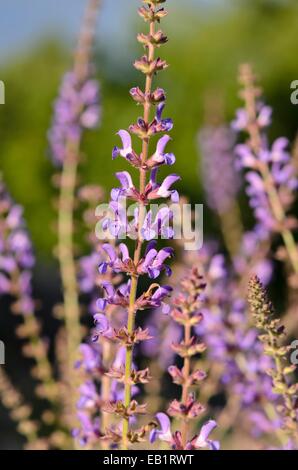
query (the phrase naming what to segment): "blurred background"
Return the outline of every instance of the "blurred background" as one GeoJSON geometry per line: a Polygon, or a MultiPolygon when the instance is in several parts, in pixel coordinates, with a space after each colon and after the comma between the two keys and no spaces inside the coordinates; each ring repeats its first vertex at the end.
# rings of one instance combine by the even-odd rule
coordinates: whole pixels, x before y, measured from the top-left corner
{"type": "MultiPolygon", "coordinates": [[[[204,104],[208,93],[218,93],[224,104],[225,121],[230,121],[240,103],[238,96],[237,69],[241,62],[252,62],[265,92],[266,100],[274,108],[272,138],[282,134],[293,140],[296,134],[298,110],[290,101],[290,83],[298,77],[298,1],[291,0],[170,0],[168,4],[169,16],[165,19],[163,27],[169,37],[169,42],[162,51],[170,65],[169,70],[158,78],[158,84],[166,89],[168,97],[166,114],[174,119],[173,141],[172,148],[176,156],[175,172],[181,174],[180,191],[197,203],[204,202],[197,144],[197,134],[205,119],[204,104]]],[[[45,299],[39,313],[45,318],[50,318],[51,308],[58,301],[59,279],[57,265],[53,256],[55,241],[55,210],[53,200],[55,193],[52,183],[53,168],[47,152],[47,132],[51,122],[53,100],[56,96],[61,77],[72,65],[72,54],[85,5],[85,0],[1,0],[0,32],[0,78],[6,86],[6,104],[0,107],[0,171],[14,199],[25,207],[25,215],[37,255],[35,283],[36,297],[45,299]]],[[[127,93],[130,87],[141,84],[142,76],[133,69],[131,62],[142,53],[134,37],[143,27],[136,14],[138,0],[104,0],[99,18],[95,57],[96,73],[102,85],[103,120],[100,129],[86,134],[83,147],[86,157],[81,169],[81,183],[100,183],[108,192],[115,182],[114,173],[122,167],[122,161],[111,162],[111,151],[117,140],[115,133],[121,128],[126,128],[136,118],[138,111],[127,93]]],[[[5,306],[1,302],[0,325],[1,338],[7,345],[8,368],[13,377],[24,390],[25,396],[31,396],[31,390],[23,371],[27,364],[18,354],[17,345],[13,340],[13,320],[7,316],[5,306]]],[[[17,448],[22,444],[5,412],[0,409],[0,448],[17,448]]],[[[205,209],[205,234],[216,234],[217,224],[211,213],[205,209]]],[[[55,334],[55,322],[49,320],[45,325],[45,334],[55,334]]]]}

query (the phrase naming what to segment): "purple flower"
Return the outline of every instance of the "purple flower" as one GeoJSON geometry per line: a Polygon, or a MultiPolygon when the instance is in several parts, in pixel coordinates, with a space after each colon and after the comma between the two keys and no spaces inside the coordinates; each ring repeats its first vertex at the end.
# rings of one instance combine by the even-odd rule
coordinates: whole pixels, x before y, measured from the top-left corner
{"type": "Polygon", "coordinates": [[[82,384],[79,388],[80,397],[77,403],[77,408],[80,409],[87,409],[91,408],[92,409],[96,404],[98,400],[98,395],[94,382],[90,380],[82,384]]]}
{"type": "Polygon", "coordinates": [[[107,281],[102,282],[102,287],[106,294],[104,298],[99,298],[96,303],[97,309],[102,312],[106,310],[107,305],[115,305],[120,306],[124,308],[127,308],[129,301],[130,286],[130,282],[123,284],[117,288],[107,281]]]}
{"type": "Polygon", "coordinates": [[[79,274],[78,279],[81,292],[86,293],[90,293],[94,290],[98,273],[98,267],[102,259],[102,253],[94,252],[89,255],[80,258],[79,263],[79,274]]]}
{"type": "MultiPolygon", "coordinates": [[[[110,202],[109,206],[111,210],[110,212],[101,222],[102,227],[104,232],[108,233],[116,238],[122,239],[128,237],[134,240],[138,237],[139,213],[139,207],[135,207],[133,216],[129,221],[126,213],[124,201],[120,198],[116,201],[110,202]]],[[[174,231],[171,225],[173,217],[173,212],[167,207],[162,207],[154,216],[153,211],[149,210],[146,214],[140,232],[145,241],[149,241],[160,237],[163,239],[170,239],[174,236],[174,231]]]]}
{"type": "Polygon", "coordinates": [[[88,412],[82,411],[77,412],[77,417],[80,423],[80,428],[75,428],[72,432],[72,436],[78,440],[81,446],[84,446],[95,440],[97,440],[100,435],[100,426],[98,418],[92,419],[88,412]]]}
{"type": "Polygon", "coordinates": [[[163,111],[165,107],[165,102],[161,102],[163,103],[158,104],[156,112],[156,117],[157,125],[156,127],[158,128],[159,132],[169,132],[173,127],[173,123],[172,119],[168,118],[164,119],[162,117],[163,111]]]}
{"type": "Polygon", "coordinates": [[[112,268],[114,272],[118,273],[119,272],[128,270],[128,264],[130,260],[129,256],[129,252],[127,246],[123,243],[120,244],[118,248],[119,254],[118,256],[116,250],[112,245],[106,243],[102,245],[102,248],[107,255],[110,261],[100,263],[99,268],[99,272],[102,274],[106,273],[108,267],[112,268]]]}
{"type": "Polygon", "coordinates": [[[132,149],[132,142],[130,134],[125,130],[120,130],[117,134],[119,135],[122,141],[122,148],[116,147],[114,147],[112,154],[113,159],[114,159],[119,155],[120,155],[125,158],[129,159],[128,157],[132,154],[133,150],[132,149]]]}
{"type": "Polygon", "coordinates": [[[169,297],[173,289],[171,286],[164,285],[166,286],[159,286],[154,292],[151,288],[150,295],[147,292],[143,294],[137,299],[136,304],[139,310],[150,308],[157,308],[161,307],[164,314],[168,314],[170,310],[169,305],[164,302],[165,298],[169,297]]]}
{"type": "Polygon", "coordinates": [[[152,160],[160,165],[161,164],[171,165],[175,163],[175,157],[173,153],[165,153],[165,148],[168,143],[171,139],[169,135],[165,135],[161,138],[160,138],[157,144],[156,150],[152,157],[151,156],[152,160]]]}
{"type": "Polygon", "coordinates": [[[245,103],[245,109],[238,113],[238,117],[233,124],[237,129],[244,130],[248,137],[245,143],[236,147],[236,154],[238,158],[238,167],[247,169],[245,176],[247,183],[246,191],[257,222],[258,230],[262,231],[262,236],[268,239],[277,232],[282,236],[288,257],[293,268],[297,273],[298,265],[295,250],[295,241],[291,230],[297,221],[288,215],[289,208],[294,201],[298,184],[297,176],[290,155],[287,151],[288,140],[280,137],[270,147],[266,133],[266,127],[271,123],[271,109],[263,104],[258,98],[260,91],[256,86],[254,74],[248,64],[241,66],[240,73],[240,81],[243,86],[242,96],[245,103]]]}
{"type": "Polygon", "coordinates": [[[219,450],[220,446],[219,442],[218,441],[214,441],[209,439],[209,436],[213,430],[217,427],[217,423],[213,420],[209,420],[206,424],[203,425],[199,434],[195,439],[193,443],[194,447],[198,449],[207,447],[211,450],[219,450]]]}
{"type": "Polygon", "coordinates": [[[54,116],[52,126],[48,135],[52,159],[56,165],[61,165],[65,157],[67,141],[71,140],[79,142],[83,129],[90,129],[95,127],[99,124],[100,118],[99,95],[99,84],[94,80],[87,79],[83,84],[80,84],[74,72],[69,72],[64,76],[60,90],[60,94],[54,105],[54,116]]]}
{"type": "Polygon", "coordinates": [[[78,368],[82,367],[87,373],[91,373],[94,371],[98,370],[101,366],[101,355],[99,350],[98,347],[93,344],[90,345],[85,343],[82,343],[79,348],[80,352],[82,356],[82,359],[76,362],[76,367],[78,368]]]}
{"type": "MultiPolygon", "coordinates": [[[[159,133],[166,133],[174,127],[171,119],[162,117],[165,101],[165,93],[162,89],[141,91],[137,86],[131,89],[131,95],[136,102],[144,106],[144,115],[129,127],[129,132],[123,129],[118,132],[122,145],[113,148],[112,159],[122,155],[132,167],[138,168],[140,185],[136,186],[129,170],[115,173],[120,185],[111,190],[110,213],[104,216],[102,223],[103,230],[108,231],[118,240],[125,236],[136,240],[134,252],[130,253],[129,248],[125,243],[116,244],[105,243],[101,246],[106,258],[99,263],[99,274],[108,276],[110,272],[117,274],[124,274],[130,277],[130,281],[118,287],[106,280],[101,283],[105,295],[97,300],[97,307],[100,312],[95,315],[95,334],[104,347],[108,339],[111,346],[123,346],[120,361],[117,356],[114,364],[109,356],[109,367],[106,377],[110,379],[110,400],[106,395],[102,410],[120,417],[122,423],[115,431],[115,426],[107,428],[104,438],[117,447],[123,434],[123,447],[143,440],[143,431],[134,430],[131,434],[131,425],[136,423],[138,414],[146,413],[146,404],[140,404],[131,398],[138,390],[135,385],[147,383],[150,379],[149,369],[138,370],[133,361],[133,355],[136,345],[150,338],[149,332],[136,325],[135,318],[139,311],[150,308],[161,307],[165,313],[170,312],[165,300],[173,289],[168,286],[161,286],[155,282],[147,286],[147,290],[139,293],[141,286],[137,284],[140,275],[146,276],[150,279],[156,279],[164,269],[168,276],[172,273],[165,261],[174,254],[172,248],[156,249],[155,243],[149,242],[147,246],[145,242],[161,236],[167,238],[173,237],[173,230],[170,224],[173,215],[169,209],[163,209],[154,214],[151,207],[147,213],[144,209],[155,199],[170,198],[174,202],[179,202],[179,195],[172,185],[181,178],[174,174],[166,177],[161,183],[157,183],[157,171],[160,166],[173,164],[175,160],[174,154],[166,152],[166,146],[171,138],[166,134],[157,141],[155,152],[150,156],[151,138],[159,133]],[[134,151],[130,132],[141,139],[141,154],[134,151]],[[125,198],[136,203],[128,208],[133,210],[128,220],[125,198]],[[103,314],[109,306],[116,307],[111,315],[103,314]],[[151,106],[156,106],[155,117],[150,122],[151,106]],[[126,315],[119,320],[119,307],[126,311],[126,315]],[[118,321],[120,328],[115,328],[115,321],[118,321]],[[122,359],[125,352],[125,363],[122,359]]],[[[136,68],[147,75],[154,75],[166,67],[167,63],[159,58],[153,59],[146,55],[134,64],[136,68]]],[[[144,12],[156,15],[154,22],[164,17],[164,9],[158,9],[155,4],[140,8],[139,12],[142,16],[144,12]]],[[[152,41],[152,48],[157,47],[165,42],[167,38],[158,30],[152,41]]],[[[138,35],[139,40],[146,42],[149,38],[144,35],[138,35]]]]}
{"type": "Polygon", "coordinates": [[[23,216],[23,212],[22,208],[14,203],[7,191],[3,182],[0,181],[0,268],[0,293],[5,294],[10,294],[14,297],[16,301],[14,305],[17,312],[25,315],[34,313],[34,303],[32,299],[32,275],[31,271],[35,261],[33,253],[31,241],[28,234],[23,216]]]}
{"type": "MultiPolygon", "coordinates": [[[[272,108],[268,106],[264,106],[262,103],[258,103],[257,110],[258,114],[256,119],[259,127],[262,128],[266,128],[271,124],[272,108]]],[[[246,110],[242,108],[236,111],[236,119],[232,123],[232,128],[237,131],[246,130],[249,124],[249,118],[246,110]]]]}
{"type": "Polygon", "coordinates": [[[138,273],[143,274],[147,274],[152,279],[157,278],[160,274],[162,270],[165,270],[167,275],[171,275],[171,269],[165,264],[165,260],[173,255],[173,249],[169,247],[161,249],[159,252],[155,248],[156,243],[154,241],[149,243],[146,250],[144,259],[140,263],[137,269],[138,273]]]}
{"type": "Polygon", "coordinates": [[[144,194],[140,194],[136,188],[133,182],[130,174],[126,171],[116,173],[116,176],[122,186],[119,188],[114,188],[111,192],[111,197],[113,201],[117,201],[121,197],[126,197],[135,201],[139,202],[141,201],[147,203],[151,200],[170,197],[173,202],[179,202],[179,193],[175,190],[171,189],[171,186],[177,181],[181,179],[177,174],[170,175],[165,178],[160,186],[156,181],[156,169],[151,171],[151,175],[150,182],[146,185],[145,189],[144,194]]]}
{"type": "Polygon", "coordinates": [[[166,442],[172,442],[172,438],[171,425],[169,417],[164,413],[157,413],[156,418],[159,424],[159,428],[151,430],[149,441],[150,439],[150,443],[154,443],[157,439],[159,439],[166,442]]]}
{"type": "Polygon", "coordinates": [[[234,158],[234,152],[235,134],[226,126],[213,127],[209,126],[202,129],[199,133],[198,140],[202,158],[203,183],[207,198],[207,202],[210,208],[214,210],[219,214],[225,213],[231,208],[234,203],[240,188],[240,178],[235,169],[234,158]]]}

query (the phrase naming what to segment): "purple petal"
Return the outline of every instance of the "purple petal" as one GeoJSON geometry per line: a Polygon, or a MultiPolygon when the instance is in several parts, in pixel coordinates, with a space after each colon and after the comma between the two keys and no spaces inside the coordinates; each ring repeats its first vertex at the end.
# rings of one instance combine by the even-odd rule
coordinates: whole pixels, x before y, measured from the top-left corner
{"type": "Polygon", "coordinates": [[[108,330],[109,328],[109,322],[107,318],[104,314],[96,314],[95,316],[94,314],[94,319],[96,327],[96,330],[98,333],[102,333],[108,330]]]}
{"type": "Polygon", "coordinates": [[[117,259],[115,258],[117,258],[115,250],[113,246],[107,243],[104,243],[102,247],[105,252],[106,252],[109,257],[112,263],[113,262],[117,259]]]}
{"type": "Polygon", "coordinates": [[[129,251],[127,247],[124,243],[121,243],[119,246],[120,251],[122,256],[122,259],[125,263],[125,261],[129,260],[130,256],[129,255],[129,251]]]}
{"type": "Polygon", "coordinates": [[[210,433],[217,427],[217,423],[213,420],[209,420],[207,423],[202,426],[200,433],[197,439],[196,440],[196,446],[199,447],[204,447],[208,446],[208,438],[210,433]]]}
{"type": "Polygon", "coordinates": [[[169,430],[170,430],[171,425],[169,417],[164,413],[158,413],[157,412],[156,417],[160,425],[160,427],[163,433],[165,433],[169,430]]]}
{"type": "Polygon", "coordinates": [[[132,151],[132,143],[130,133],[125,130],[121,130],[116,134],[119,135],[122,141],[123,149],[125,152],[123,153],[131,153],[132,151]]]}
{"type": "Polygon", "coordinates": [[[127,171],[122,171],[124,172],[117,172],[116,175],[117,179],[119,180],[121,184],[123,189],[125,189],[134,188],[134,187],[131,176],[127,171]]]}

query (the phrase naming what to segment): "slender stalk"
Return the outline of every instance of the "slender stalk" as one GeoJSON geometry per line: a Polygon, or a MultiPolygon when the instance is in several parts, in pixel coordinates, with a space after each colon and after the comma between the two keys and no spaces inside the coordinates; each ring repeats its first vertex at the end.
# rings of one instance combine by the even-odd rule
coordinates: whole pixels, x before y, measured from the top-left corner
{"type": "MultiPolygon", "coordinates": [[[[133,332],[135,323],[135,305],[138,283],[138,276],[131,276],[131,286],[129,302],[127,328],[130,335],[133,332]]],[[[133,354],[133,347],[126,347],[125,368],[125,379],[124,402],[125,407],[128,407],[131,401],[131,386],[129,379],[131,374],[133,354]]],[[[141,234],[141,228],[143,224],[144,216],[144,206],[141,202],[139,205],[138,230],[138,241],[137,239],[134,255],[134,263],[136,267],[141,258],[141,253],[143,241],[141,234]]],[[[123,420],[123,432],[122,430],[123,439],[122,446],[125,451],[128,447],[127,435],[129,430],[129,421],[127,418],[123,420]]],[[[150,137],[148,137],[143,139],[142,148],[142,163],[144,164],[148,158],[149,146],[150,137]]],[[[146,182],[146,170],[141,167],[139,178],[139,187],[140,195],[144,193],[146,182]]],[[[149,124],[150,118],[151,104],[149,100],[146,100],[144,104],[144,111],[143,118],[146,124],[149,124]]],[[[146,76],[145,93],[148,97],[151,92],[153,78],[153,74],[149,74],[146,76]]],[[[147,56],[149,61],[153,61],[155,48],[151,43],[148,47],[148,52],[147,56]]],[[[150,21],[150,34],[154,36],[155,30],[155,25],[154,21],[150,21]]]]}
{"type": "MultiPolygon", "coordinates": [[[[296,408],[293,402],[293,398],[289,391],[289,387],[286,379],[284,373],[284,366],[282,358],[276,355],[275,354],[274,358],[276,369],[278,376],[278,380],[284,387],[283,399],[284,399],[285,406],[290,417],[297,427],[296,408]]],[[[276,344],[276,342],[273,333],[269,331],[268,334],[270,342],[273,348],[276,344]]]]}
{"type": "MultiPolygon", "coordinates": [[[[47,355],[47,350],[40,336],[40,330],[38,322],[35,316],[34,312],[24,313],[17,309],[17,313],[23,317],[23,325],[18,330],[18,335],[23,338],[27,338],[30,348],[30,356],[34,359],[37,369],[36,378],[40,381],[44,388],[43,396],[45,396],[52,404],[55,409],[57,408],[57,394],[55,390],[56,387],[53,374],[53,370],[47,355]]],[[[17,302],[21,300],[22,295],[20,283],[21,283],[21,274],[19,268],[16,268],[12,274],[12,279],[14,287],[14,293],[17,302]]]]}
{"type": "MultiPolygon", "coordinates": [[[[58,253],[63,287],[64,303],[64,314],[67,336],[67,359],[70,378],[74,362],[77,349],[80,343],[81,336],[80,333],[80,312],[78,295],[75,263],[73,249],[73,230],[74,222],[73,218],[74,204],[74,194],[76,183],[78,146],[69,143],[67,152],[63,167],[61,178],[61,185],[59,205],[58,224],[58,253]]],[[[75,399],[70,391],[71,410],[75,408],[75,399]]]]}
{"type": "MultiPolygon", "coordinates": [[[[59,201],[58,228],[58,254],[63,288],[64,302],[64,315],[66,328],[67,356],[70,384],[70,393],[69,397],[71,410],[75,410],[75,402],[73,376],[72,370],[76,352],[81,340],[80,315],[77,280],[76,275],[76,267],[74,255],[74,241],[73,243],[74,221],[75,192],[77,177],[77,169],[79,161],[80,151],[80,142],[69,139],[66,145],[66,152],[61,177],[61,185],[59,201]]],[[[87,7],[82,29],[74,59],[74,72],[80,84],[87,78],[89,70],[91,50],[94,37],[96,17],[96,13],[99,6],[99,0],[89,0],[87,7]]]]}
{"type": "Polygon", "coordinates": [[[282,339],[284,334],[284,328],[278,319],[274,318],[274,311],[273,306],[268,298],[266,291],[258,278],[254,275],[249,282],[248,296],[248,300],[256,325],[263,333],[259,337],[264,345],[264,353],[272,357],[275,364],[275,370],[271,369],[270,377],[272,377],[273,391],[281,396],[284,404],[280,410],[281,414],[285,419],[283,428],[288,435],[290,433],[295,441],[297,438],[297,425],[296,402],[297,398],[296,393],[296,385],[290,385],[286,379],[287,374],[294,372],[295,366],[288,366],[287,359],[288,348],[281,346],[282,339]]]}
{"type": "Polygon", "coordinates": [[[36,422],[33,421],[32,416],[32,407],[26,403],[22,395],[14,386],[5,372],[3,367],[0,367],[0,400],[4,407],[10,412],[10,417],[18,424],[18,432],[24,436],[29,444],[33,444],[38,438],[38,430],[36,422]]]}
{"type": "MultiPolygon", "coordinates": [[[[279,195],[273,180],[268,163],[261,161],[263,162],[259,162],[259,170],[263,179],[267,192],[271,209],[273,216],[280,227],[280,233],[283,239],[289,258],[290,262],[295,273],[298,274],[298,251],[294,237],[291,231],[285,226],[286,219],[286,215],[279,195]]],[[[256,97],[259,93],[260,90],[256,89],[253,82],[254,78],[249,68],[245,67],[241,77],[245,87],[243,94],[249,119],[249,131],[252,151],[257,155],[258,155],[262,145],[262,139],[257,121],[256,97]]]]}

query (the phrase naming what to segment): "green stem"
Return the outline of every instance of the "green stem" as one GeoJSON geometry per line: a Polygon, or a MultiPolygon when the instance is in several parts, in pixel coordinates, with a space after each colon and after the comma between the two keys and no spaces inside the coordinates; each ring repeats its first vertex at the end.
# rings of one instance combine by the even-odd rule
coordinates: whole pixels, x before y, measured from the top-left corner
{"type": "MultiPolygon", "coordinates": [[[[76,410],[75,405],[76,398],[73,368],[77,350],[81,340],[80,315],[80,311],[76,273],[76,267],[74,255],[74,244],[73,240],[74,222],[75,192],[80,151],[80,142],[76,142],[70,139],[66,144],[66,152],[61,177],[61,185],[59,201],[58,226],[58,254],[63,288],[64,302],[64,314],[66,329],[68,380],[69,378],[69,393],[70,413],[74,415],[76,410]]],[[[97,10],[100,4],[99,0],[89,0],[87,4],[85,15],[74,59],[74,65],[73,69],[79,83],[82,84],[88,76],[90,67],[90,59],[95,30],[97,10]]]]}
{"type": "MultiPolygon", "coordinates": [[[[131,374],[133,354],[133,346],[126,347],[125,366],[125,379],[124,402],[125,407],[128,407],[131,401],[131,385],[129,380],[131,374]]],[[[128,313],[127,328],[130,335],[134,329],[136,310],[135,312],[135,302],[137,293],[138,281],[138,276],[131,276],[131,286],[128,313]]],[[[144,214],[144,205],[139,202],[138,233],[138,238],[134,254],[134,263],[136,267],[141,259],[141,253],[143,242],[141,235],[141,228],[143,224],[144,214]]],[[[122,440],[122,448],[127,451],[128,447],[129,419],[125,418],[123,421],[122,440]]],[[[145,163],[148,157],[150,138],[144,138],[142,145],[142,162],[145,163]]],[[[146,170],[142,168],[140,169],[139,186],[140,195],[144,193],[146,182],[146,170]]],[[[144,119],[145,123],[149,124],[151,106],[150,101],[146,100],[144,104],[144,119]]],[[[145,91],[147,97],[151,92],[153,76],[151,73],[146,76],[145,91]]],[[[154,61],[154,45],[150,45],[148,51],[148,61],[154,61]]],[[[153,20],[150,24],[150,34],[153,35],[155,31],[155,24],[153,20]]]]}
{"type": "Polygon", "coordinates": [[[74,206],[74,195],[76,183],[77,171],[77,155],[79,148],[75,145],[69,142],[63,167],[61,178],[61,187],[59,203],[58,226],[58,254],[61,272],[64,297],[64,314],[67,336],[67,357],[69,384],[69,398],[71,411],[75,411],[75,400],[73,384],[74,375],[72,372],[77,350],[81,340],[80,327],[80,313],[77,284],[76,272],[76,268],[73,251],[73,230],[74,222],[73,218],[74,206]]]}

